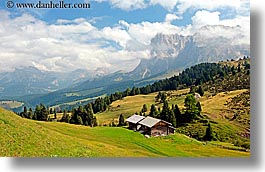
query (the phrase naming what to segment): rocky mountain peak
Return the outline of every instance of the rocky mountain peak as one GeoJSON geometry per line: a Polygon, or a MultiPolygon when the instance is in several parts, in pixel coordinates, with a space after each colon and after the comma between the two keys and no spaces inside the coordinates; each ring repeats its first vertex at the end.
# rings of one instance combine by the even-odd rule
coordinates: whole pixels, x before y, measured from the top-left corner
{"type": "Polygon", "coordinates": [[[151,40],[151,48],[152,46],[151,55],[153,57],[161,58],[176,57],[185,46],[188,41],[189,41],[189,37],[185,37],[181,35],[177,34],[170,35],[160,34],[162,33],[158,34],[151,40]]]}
{"type": "Polygon", "coordinates": [[[129,74],[135,78],[141,78],[141,79],[153,76],[158,74],[167,72],[171,70],[181,70],[196,64],[206,62],[217,62],[222,60],[233,59],[237,59],[237,58],[250,55],[250,44],[244,44],[242,40],[242,36],[239,31],[240,28],[236,27],[216,26],[207,26],[209,27],[204,27],[197,31],[194,35],[190,36],[183,36],[179,34],[166,35],[164,34],[157,34],[151,41],[150,48],[151,46],[151,58],[142,60],[135,70],[129,74]],[[216,34],[211,34],[214,30],[216,34]]]}

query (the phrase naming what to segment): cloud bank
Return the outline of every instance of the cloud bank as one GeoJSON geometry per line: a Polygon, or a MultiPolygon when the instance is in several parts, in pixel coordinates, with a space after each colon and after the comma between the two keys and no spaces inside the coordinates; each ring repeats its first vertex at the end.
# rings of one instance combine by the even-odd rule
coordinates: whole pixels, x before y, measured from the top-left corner
{"type": "Polygon", "coordinates": [[[169,11],[174,11],[172,10],[177,9],[179,14],[182,14],[189,9],[199,9],[212,10],[216,10],[220,8],[232,8],[236,10],[237,12],[242,13],[249,9],[249,0],[126,0],[128,1],[122,0],[95,0],[93,1],[100,2],[108,2],[113,6],[111,7],[118,8],[123,10],[132,11],[130,10],[143,9],[152,6],[159,5],[169,11]]]}
{"type": "MultiPolygon", "coordinates": [[[[205,37],[216,36],[222,36],[230,38],[234,38],[235,44],[250,44],[250,17],[239,13],[233,18],[225,19],[221,19],[219,11],[214,10],[224,6],[228,6],[232,7],[236,10],[242,10],[246,3],[243,3],[239,0],[230,1],[226,0],[221,1],[217,0],[212,1],[208,0],[199,1],[197,0],[170,0],[166,1],[162,0],[134,0],[129,1],[113,0],[109,1],[113,7],[126,10],[141,9],[146,8],[151,5],[160,5],[169,10],[168,14],[166,14],[163,22],[155,22],[143,21],[139,23],[129,23],[121,19],[116,25],[102,28],[96,28],[93,21],[83,18],[79,18],[71,20],[59,19],[52,23],[48,23],[37,18],[27,13],[23,13],[18,16],[12,16],[11,13],[0,9],[0,72],[10,71],[19,66],[34,66],[42,70],[57,71],[63,72],[79,69],[95,70],[99,68],[106,68],[111,72],[119,70],[129,71],[134,69],[141,59],[146,58],[150,58],[150,43],[152,38],[158,33],[171,34],[193,35],[203,27],[208,25],[208,31],[202,30],[199,34],[205,34],[205,37]],[[181,13],[191,8],[203,8],[203,10],[197,10],[191,18],[191,24],[183,26],[172,25],[173,21],[182,19],[181,13]],[[224,29],[222,26],[230,26],[229,30],[224,29]],[[173,8],[178,8],[178,11],[172,12],[173,8]]],[[[106,0],[95,0],[101,2],[106,0]]]]}

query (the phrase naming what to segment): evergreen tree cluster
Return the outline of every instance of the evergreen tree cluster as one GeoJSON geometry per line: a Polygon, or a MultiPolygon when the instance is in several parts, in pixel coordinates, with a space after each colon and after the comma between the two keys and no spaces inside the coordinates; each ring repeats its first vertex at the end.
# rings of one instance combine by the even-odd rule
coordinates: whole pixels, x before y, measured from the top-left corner
{"type": "MultiPolygon", "coordinates": [[[[90,103],[84,106],[80,106],[76,109],[73,109],[72,112],[72,116],[65,110],[63,111],[63,115],[61,119],[60,118],[60,122],[64,122],[74,124],[78,124],[82,125],[91,126],[92,127],[97,126],[97,120],[95,116],[94,115],[93,109],[91,104],[90,103]]],[[[54,118],[57,119],[57,113],[55,109],[54,110],[47,108],[42,104],[38,105],[37,105],[34,112],[33,111],[30,107],[29,111],[25,106],[23,112],[19,113],[19,114],[21,117],[30,119],[42,121],[46,121],[50,120],[48,116],[50,115],[48,114],[54,114],[54,118]]]]}
{"type": "MultiPolygon", "coordinates": [[[[95,116],[94,115],[93,109],[91,104],[90,103],[84,106],[80,106],[76,109],[73,109],[72,114],[72,118],[71,116],[70,123],[73,124],[77,124],[81,125],[90,126],[92,127],[97,126],[97,120],[95,116]]],[[[68,121],[63,121],[66,122],[68,121]]]]}
{"type": "Polygon", "coordinates": [[[160,90],[158,94],[155,98],[156,102],[164,103],[164,101],[165,101],[167,96],[165,92],[160,92],[160,90]]]}
{"type": "Polygon", "coordinates": [[[65,109],[63,112],[63,115],[60,121],[61,122],[63,122],[70,123],[71,117],[67,112],[65,109]]]}
{"type": "Polygon", "coordinates": [[[33,111],[31,108],[28,110],[27,111],[27,107],[24,107],[23,113],[22,111],[19,115],[22,116],[20,117],[36,120],[43,121],[47,121],[48,119],[49,112],[48,108],[47,108],[42,104],[38,105],[37,105],[34,112],[33,111]]]}
{"type": "Polygon", "coordinates": [[[193,94],[197,93],[201,96],[205,95],[204,94],[204,91],[202,87],[203,86],[196,87],[198,86],[191,86],[190,88],[190,92],[189,93],[193,94]]]}
{"type": "MultiPolygon", "coordinates": [[[[172,107],[170,108],[167,100],[166,99],[164,100],[162,110],[158,110],[154,104],[151,105],[149,116],[152,117],[161,119],[170,123],[175,127],[182,125],[183,123],[187,123],[200,118],[201,117],[200,113],[202,110],[201,106],[199,101],[196,100],[193,94],[188,94],[185,99],[185,112],[182,114],[178,106],[179,105],[172,105],[172,107]]],[[[157,93],[160,94],[162,93],[157,93]]]]}
{"type": "Polygon", "coordinates": [[[211,80],[208,82],[202,84],[203,88],[214,95],[220,92],[224,92],[229,91],[244,89],[249,89],[250,87],[250,76],[249,78],[250,72],[250,61],[246,56],[242,61],[242,59],[238,61],[234,62],[228,67],[226,68],[224,77],[217,77],[213,80],[211,80]],[[227,75],[225,74],[228,73],[227,75]]]}

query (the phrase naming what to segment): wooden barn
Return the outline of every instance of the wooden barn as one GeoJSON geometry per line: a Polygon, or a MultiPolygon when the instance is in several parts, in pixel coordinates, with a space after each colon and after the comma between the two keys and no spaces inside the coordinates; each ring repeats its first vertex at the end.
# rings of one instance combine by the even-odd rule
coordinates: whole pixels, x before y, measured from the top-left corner
{"type": "Polygon", "coordinates": [[[146,117],[146,118],[140,121],[139,123],[141,126],[142,127],[138,130],[145,134],[152,136],[162,136],[172,134],[174,134],[175,129],[172,125],[171,123],[164,121],[163,120],[150,117],[146,117]]]}
{"type": "Polygon", "coordinates": [[[131,129],[147,135],[154,136],[161,136],[165,135],[174,134],[175,129],[172,125],[171,123],[164,121],[163,120],[150,117],[146,117],[137,115],[134,115],[125,120],[129,123],[129,129],[131,129]]]}
{"type": "Polygon", "coordinates": [[[141,127],[138,123],[145,118],[144,116],[134,115],[132,116],[127,119],[126,118],[126,122],[130,123],[129,124],[129,129],[136,131],[141,127]]]}

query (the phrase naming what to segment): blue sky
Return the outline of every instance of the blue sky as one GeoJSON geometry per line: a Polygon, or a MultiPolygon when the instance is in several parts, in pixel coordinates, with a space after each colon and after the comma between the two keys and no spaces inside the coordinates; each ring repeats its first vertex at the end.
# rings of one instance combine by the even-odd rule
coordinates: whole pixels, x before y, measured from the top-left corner
{"type": "MultiPolygon", "coordinates": [[[[244,36],[238,42],[238,44],[245,43],[249,44],[249,25],[250,19],[249,0],[126,0],[90,0],[91,9],[19,9],[15,8],[9,9],[6,6],[6,1],[0,1],[0,45],[2,43],[0,50],[0,58],[11,59],[0,62],[0,72],[12,70],[16,67],[21,66],[34,66],[44,70],[62,71],[66,68],[72,70],[80,68],[90,70],[94,70],[98,68],[106,68],[113,72],[120,69],[127,71],[133,69],[139,62],[142,58],[150,58],[150,41],[157,33],[170,34],[192,35],[197,32],[204,26],[230,26],[233,30],[227,36],[240,32],[244,36]],[[71,46],[72,50],[67,47],[71,46]]],[[[38,0],[14,0],[15,3],[20,2],[38,2],[38,0]]],[[[219,28],[208,34],[221,34],[219,28]]],[[[73,1],[69,0],[65,0],[65,2],[84,2],[84,0],[73,1]]]]}
{"type": "MultiPolygon", "coordinates": [[[[121,20],[127,21],[129,23],[139,23],[144,21],[155,22],[163,22],[165,18],[168,13],[178,13],[178,9],[176,6],[174,9],[170,10],[159,4],[152,5],[146,8],[126,9],[119,7],[112,6],[112,4],[108,1],[99,2],[91,0],[92,1],[88,1],[91,5],[91,9],[37,9],[33,10],[29,9],[19,9],[15,8],[9,9],[5,7],[5,1],[1,1],[0,9],[4,9],[14,13],[18,15],[22,13],[29,13],[40,19],[45,21],[49,23],[52,23],[59,19],[65,19],[72,20],[76,18],[84,18],[89,19],[98,18],[97,22],[93,24],[98,28],[102,28],[108,26],[112,26],[116,24],[121,20]]],[[[178,15],[184,18],[181,20],[173,21],[172,24],[180,26],[191,24],[191,18],[199,9],[194,9],[190,8],[182,14],[178,15]]],[[[229,6],[221,6],[209,11],[220,11],[220,18],[222,19],[235,17],[237,13],[233,7],[229,6]]],[[[37,2],[40,0],[14,0],[14,2],[26,2],[37,2]]],[[[72,2],[83,3],[85,0],[68,0],[67,2],[72,2]]],[[[249,10],[245,11],[243,15],[249,15],[249,10]]],[[[51,0],[42,0],[42,2],[48,2],[51,0]]],[[[53,0],[53,2],[58,2],[58,0],[53,0]]]]}

